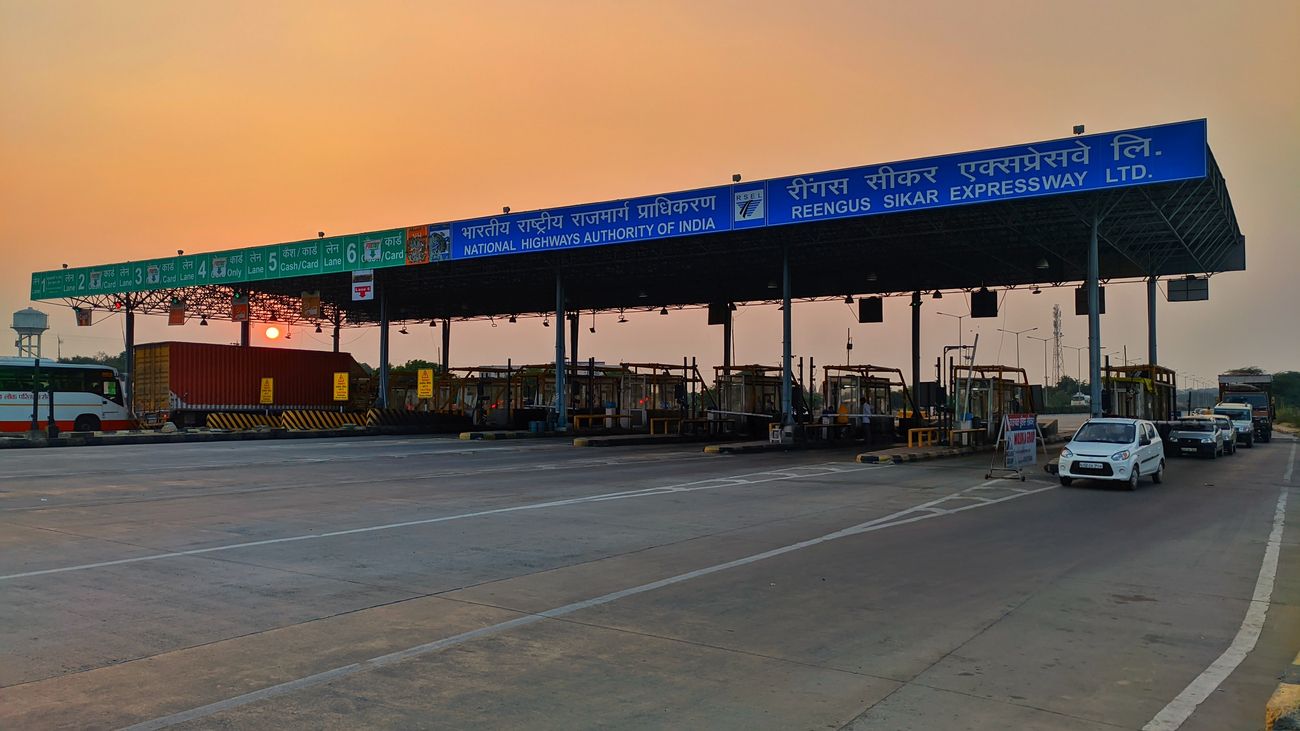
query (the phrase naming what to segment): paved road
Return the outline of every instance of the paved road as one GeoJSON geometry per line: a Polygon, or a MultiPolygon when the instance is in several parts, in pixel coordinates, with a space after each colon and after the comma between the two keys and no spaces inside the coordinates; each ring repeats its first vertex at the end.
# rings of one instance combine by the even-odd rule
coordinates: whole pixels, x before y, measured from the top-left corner
{"type": "Polygon", "coordinates": [[[1254,728],[1277,676],[1300,648],[1300,563],[1294,441],[1282,440],[1215,461],[1173,461],[1165,484],[1130,493],[1089,487],[1061,488],[1043,476],[1024,483],[983,480],[986,457],[882,467],[855,464],[848,451],[712,457],[693,449],[574,449],[561,442],[467,443],[431,437],[108,447],[9,452],[0,460],[0,728],[360,728],[605,728],[1140,729],[1189,687],[1209,692],[1182,729],[1254,728]],[[1220,686],[1196,679],[1234,644],[1255,595],[1281,495],[1288,494],[1277,575],[1260,639],[1220,686]]]}

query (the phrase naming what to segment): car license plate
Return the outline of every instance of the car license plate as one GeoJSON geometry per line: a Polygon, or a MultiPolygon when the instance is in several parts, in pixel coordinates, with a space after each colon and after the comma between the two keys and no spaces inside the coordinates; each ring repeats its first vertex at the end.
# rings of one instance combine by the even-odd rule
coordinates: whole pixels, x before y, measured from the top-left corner
{"type": "Polygon", "coordinates": [[[1080,462],[1078,466],[1083,469],[1101,469],[1103,465],[1098,462],[1080,462]]]}

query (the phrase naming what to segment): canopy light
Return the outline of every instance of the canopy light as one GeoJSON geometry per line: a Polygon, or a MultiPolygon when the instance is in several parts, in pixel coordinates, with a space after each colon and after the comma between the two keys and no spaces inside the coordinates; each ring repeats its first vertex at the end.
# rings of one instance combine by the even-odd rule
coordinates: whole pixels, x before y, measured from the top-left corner
{"type": "Polygon", "coordinates": [[[933,293],[932,299],[942,299],[943,295],[941,291],[936,289],[933,293]]]}
{"type": "Polygon", "coordinates": [[[1045,258],[1040,258],[1034,267],[1039,270],[1045,270],[1049,268],[1049,261],[1045,258]]]}
{"type": "Polygon", "coordinates": [[[399,330],[398,333],[404,335],[409,334],[409,332],[404,324],[403,325],[399,330]]]}
{"type": "Polygon", "coordinates": [[[850,295],[846,295],[844,299],[844,304],[851,305],[854,303],[854,298],[850,295]]]}
{"type": "Polygon", "coordinates": [[[322,328],[321,326],[318,322],[315,327],[315,333],[318,334],[322,333],[322,328]]]}
{"type": "Polygon", "coordinates": [[[205,315],[202,315],[199,324],[201,326],[207,326],[208,324],[207,320],[205,315]]]}
{"type": "Polygon", "coordinates": [[[659,314],[663,316],[669,315],[667,310],[666,307],[661,307],[659,314]]]}

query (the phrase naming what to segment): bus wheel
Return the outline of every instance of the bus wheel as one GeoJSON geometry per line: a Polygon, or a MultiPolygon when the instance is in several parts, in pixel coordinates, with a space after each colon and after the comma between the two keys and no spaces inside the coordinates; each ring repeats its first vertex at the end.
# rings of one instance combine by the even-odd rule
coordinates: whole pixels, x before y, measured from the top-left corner
{"type": "Polygon", "coordinates": [[[74,422],[73,430],[79,432],[88,432],[99,431],[101,426],[100,420],[96,417],[92,415],[83,415],[76,418],[74,422]]]}

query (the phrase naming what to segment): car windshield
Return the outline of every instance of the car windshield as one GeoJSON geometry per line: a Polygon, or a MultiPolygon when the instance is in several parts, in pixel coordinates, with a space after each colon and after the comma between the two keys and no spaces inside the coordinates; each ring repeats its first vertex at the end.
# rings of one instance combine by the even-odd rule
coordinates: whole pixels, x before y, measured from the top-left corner
{"type": "Polygon", "coordinates": [[[1077,442],[1096,442],[1122,444],[1127,444],[1133,442],[1134,432],[1134,427],[1130,424],[1089,422],[1083,425],[1075,435],[1073,439],[1077,442]]]}
{"type": "Polygon", "coordinates": [[[1220,429],[1227,430],[1233,429],[1231,420],[1225,417],[1219,417],[1215,420],[1218,425],[1220,429]]]}
{"type": "Polygon", "coordinates": [[[1253,417],[1250,411],[1243,409],[1220,408],[1216,408],[1214,413],[1226,416],[1234,420],[1249,420],[1253,417]]]}
{"type": "Polygon", "coordinates": [[[1215,421],[1205,420],[1186,420],[1178,423],[1175,428],[1177,431],[1190,432],[1209,432],[1217,428],[1215,421]]]}

